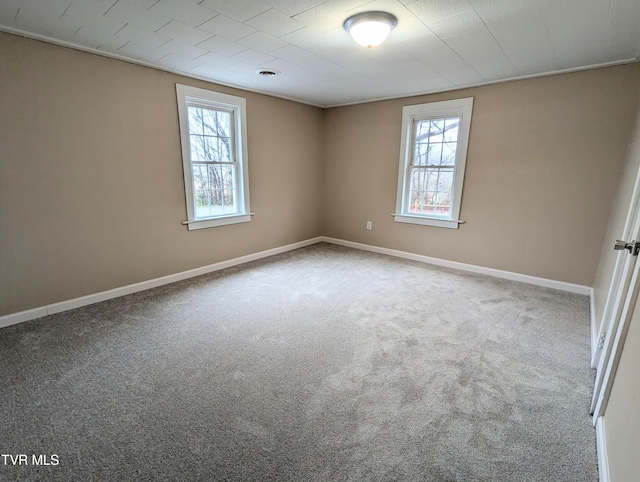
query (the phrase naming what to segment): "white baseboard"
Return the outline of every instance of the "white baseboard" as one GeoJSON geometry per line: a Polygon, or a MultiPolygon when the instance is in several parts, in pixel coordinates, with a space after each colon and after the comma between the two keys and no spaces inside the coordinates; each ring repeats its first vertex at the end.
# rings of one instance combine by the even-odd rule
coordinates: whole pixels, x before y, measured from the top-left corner
{"type": "Polygon", "coordinates": [[[20,323],[45,316],[48,314],[46,305],[42,307],[40,307],[19,312],[6,315],[0,317],[0,328],[20,323]]]}
{"type": "Polygon", "coordinates": [[[323,241],[329,243],[373,252],[412,260],[445,267],[497,277],[573,293],[587,295],[591,294],[592,288],[587,286],[553,280],[512,272],[463,263],[425,256],[397,250],[369,245],[328,237],[322,237],[323,241]]]}
{"type": "Polygon", "coordinates": [[[0,316],[0,328],[80,307],[168,284],[209,273],[230,267],[293,250],[321,242],[323,237],[317,237],[299,242],[220,262],[170,275],[141,282],[69,300],[55,303],[41,307],[7,315],[0,316]]]}
{"type": "Polygon", "coordinates": [[[592,287],[590,295],[590,317],[591,339],[591,367],[595,369],[596,368],[595,357],[598,341],[598,333],[596,325],[595,311],[595,300],[594,291],[592,287]]]}
{"type": "Polygon", "coordinates": [[[599,477],[599,482],[610,482],[611,480],[610,476],[607,451],[606,446],[605,421],[603,417],[599,417],[596,423],[596,444],[598,465],[599,477]]]}

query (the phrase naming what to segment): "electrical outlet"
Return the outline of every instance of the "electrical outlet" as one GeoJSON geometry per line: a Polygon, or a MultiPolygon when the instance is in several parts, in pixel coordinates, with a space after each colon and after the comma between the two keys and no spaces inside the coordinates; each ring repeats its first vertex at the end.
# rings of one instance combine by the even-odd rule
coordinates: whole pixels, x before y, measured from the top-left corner
{"type": "Polygon", "coordinates": [[[367,221],[366,228],[368,230],[372,230],[372,223],[371,221],[367,221]]]}

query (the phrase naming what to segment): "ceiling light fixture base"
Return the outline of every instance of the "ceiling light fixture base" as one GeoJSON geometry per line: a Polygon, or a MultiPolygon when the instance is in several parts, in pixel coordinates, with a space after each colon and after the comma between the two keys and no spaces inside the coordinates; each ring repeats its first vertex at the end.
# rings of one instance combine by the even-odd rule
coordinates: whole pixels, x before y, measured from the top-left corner
{"type": "Polygon", "coordinates": [[[346,19],[343,25],[344,29],[349,32],[355,41],[359,44],[366,47],[373,47],[383,42],[398,22],[397,18],[393,15],[387,12],[379,11],[369,11],[356,14],[346,19]]]}

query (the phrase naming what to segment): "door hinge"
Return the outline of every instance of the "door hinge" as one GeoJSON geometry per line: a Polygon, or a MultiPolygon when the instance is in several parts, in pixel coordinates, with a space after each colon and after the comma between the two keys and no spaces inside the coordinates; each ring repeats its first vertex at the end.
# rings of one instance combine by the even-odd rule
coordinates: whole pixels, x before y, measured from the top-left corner
{"type": "Polygon", "coordinates": [[[602,349],[604,345],[606,337],[606,332],[603,332],[600,336],[600,338],[598,344],[598,349],[602,349]]]}
{"type": "Polygon", "coordinates": [[[616,240],[614,246],[614,250],[628,250],[631,255],[635,256],[639,255],[640,250],[640,243],[635,240],[629,243],[622,240],[616,240]]]}

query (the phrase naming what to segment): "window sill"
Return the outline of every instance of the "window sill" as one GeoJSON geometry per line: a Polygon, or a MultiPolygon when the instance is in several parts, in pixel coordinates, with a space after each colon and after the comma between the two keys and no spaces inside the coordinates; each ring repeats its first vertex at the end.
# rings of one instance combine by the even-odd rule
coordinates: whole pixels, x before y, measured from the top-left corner
{"type": "Polygon", "coordinates": [[[194,220],[187,221],[182,223],[187,225],[189,230],[194,230],[214,227],[227,225],[248,222],[250,223],[253,213],[248,214],[241,214],[226,216],[194,220]]]}
{"type": "Polygon", "coordinates": [[[463,222],[446,219],[438,218],[433,218],[421,216],[403,215],[397,214],[393,214],[394,218],[396,222],[415,224],[438,227],[454,229],[458,229],[459,225],[463,222]]]}

